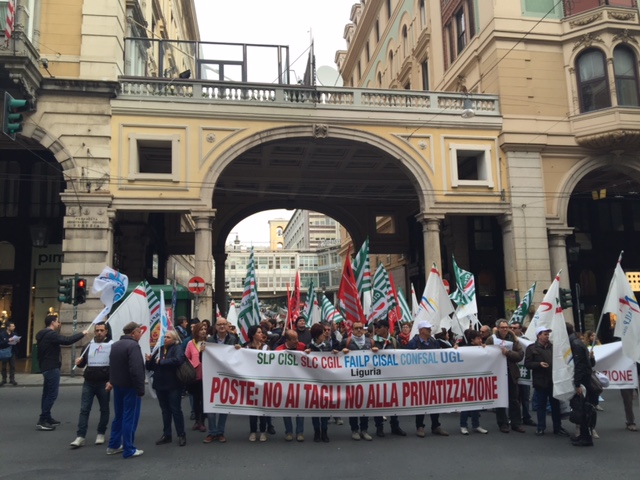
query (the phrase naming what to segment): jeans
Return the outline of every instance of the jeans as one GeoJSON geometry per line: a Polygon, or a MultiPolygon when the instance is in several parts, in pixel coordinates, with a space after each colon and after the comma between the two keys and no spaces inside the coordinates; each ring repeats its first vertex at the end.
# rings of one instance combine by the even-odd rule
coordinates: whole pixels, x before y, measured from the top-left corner
{"type": "MultiPolygon", "coordinates": [[[[384,425],[384,417],[380,416],[375,416],[374,419],[374,423],[376,427],[377,430],[382,430],[384,425]]],[[[392,430],[400,427],[398,417],[394,415],[394,416],[389,417],[390,427],[391,425],[392,430]]]]}
{"type": "Polygon", "coordinates": [[[135,453],[136,449],[134,445],[135,435],[140,414],[141,399],[137,394],[135,388],[113,387],[114,397],[114,411],[115,415],[112,424],[108,448],[115,449],[123,446],[123,458],[131,457],[135,453]]]}
{"type": "Polygon", "coordinates": [[[3,382],[7,383],[7,365],[9,372],[9,381],[14,383],[15,379],[15,354],[8,359],[2,361],[2,376],[3,382]]]}
{"type": "Polygon", "coordinates": [[[312,424],[315,432],[316,431],[321,430],[325,432],[328,428],[328,422],[330,417],[312,417],[312,424]]]}
{"type": "Polygon", "coordinates": [[[177,388],[166,390],[156,390],[157,398],[162,412],[163,428],[163,435],[168,436],[172,435],[171,423],[172,417],[175,426],[176,432],[178,436],[185,436],[184,417],[181,407],[182,387],[177,388]]]}
{"type": "Polygon", "coordinates": [[[43,383],[43,387],[41,403],[41,412],[39,422],[50,422],[52,419],[51,410],[57,398],[58,394],[60,379],[60,369],[56,368],[42,372],[44,382],[43,383]]]}
{"type": "Polygon", "coordinates": [[[497,422],[499,427],[508,426],[510,421],[512,427],[516,427],[521,426],[522,422],[519,399],[519,393],[517,381],[509,375],[508,378],[508,408],[496,408],[496,416],[497,422]]]}
{"type": "Polygon", "coordinates": [[[468,418],[471,417],[471,424],[473,429],[477,429],[480,425],[479,421],[480,415],[480,411],[476,410],[471,411],[464,411],[460,413],[460,428],[467,428],[468,424],[468,418]]]}
{"type": "Polygon", "coordinates": [[[93,403],[94,397],[98,399],[100,410],[100,417],[97,429],[98,434],[105,434],[108,424],[110,412],[110,392],[105,391],[106,382],[97,382],[97,383],[85,381],[82,389],[81,404],[81,408],[78,421],[77,434],[78,437],[86,437],[88,426],[88,422],[93,403]]]}
{"type": "MultiPolygon", "coordinates": [[[[430,414],[431,424],[431,430],[433,431],[440,427],[439,416],[439,414],[430,414]]],[[[416,429],[425,427],[424,426],[424,419],[425,415],[424,414],[420,414],[415,416],[415,419],[416,429]]]]}
{"type": "MultiPolygon", "coordinates": [[[[304,417],[296,417],[296,428],[295,435],[303,434],[304,430],[304,417]]],[[[293,428],[292,421],[291,417],[283,417],[283,420],[285,428],[285,433],[293,433],[293,428]]]]}
{"type": "Polygon", "coordinates": [[[560,431],[561,427],[561,413],[559,400],[553,397],[553,388],[545,389],[540,389],[534,388],[534,396],[536,397],[537,409],[537,431],[545,431],[546,427],[547,405],[547,401],[549,401],[551,406],[551,412],[553,427],[553,431],[556,432],[560,431]]]}
{"type": "Polygon", "coordinates": [[[195,414],[195,423],[204,425],[203,400],[203,385],[202,380],[198,380],[189,386],[189,393],[191,393],[193,400],[193,410],[195,414]]]}
{"type": "Polygon", "coordinates": [[[225,428],[228,414],[207,413],[208,425],[208,435],[217,436],[224,435],[225,428]]]}
{"type": "Polygon", "coordinates": [[[356,431],[364,432],[368,431],[369,417],[367,416],[363,416],[359,417],[349,417],[349,422],[352,432],[358,432],[356,431]],[[359,428],[357,427],[359,423],[359,428]]]}
{"type": "Polygon", "coordinates": [[[262,433],[266,432],[267,428],[267,417],[265,416],[251,416],[249,417],[250,425],[250,431],[251,433],[255,433],[257,432],[258,424],[258,418],[259,420],[260,428],[260,432],[262,433]]]}

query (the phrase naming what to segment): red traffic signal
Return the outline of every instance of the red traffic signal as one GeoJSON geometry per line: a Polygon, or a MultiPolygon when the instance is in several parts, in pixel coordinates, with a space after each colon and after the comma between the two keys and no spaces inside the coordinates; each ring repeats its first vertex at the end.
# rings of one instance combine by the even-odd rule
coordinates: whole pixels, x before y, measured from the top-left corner
{"type": "Polygon", "coordinates": [[[87,298],[86,283],[86,279],[82,278],[76,278],[75,291],[75,304],[77,305],[85,303],[87,298]]]}

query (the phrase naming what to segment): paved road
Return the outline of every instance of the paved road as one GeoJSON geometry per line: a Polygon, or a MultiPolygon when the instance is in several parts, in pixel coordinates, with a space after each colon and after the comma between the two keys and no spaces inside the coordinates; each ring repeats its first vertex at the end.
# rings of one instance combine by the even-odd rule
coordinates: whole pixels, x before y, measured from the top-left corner
{"type": "MultiPolygon", "coordinates": [[[[312,431],[310,419],[305,422],[307,441],[303,443],[285,443],[281,419],[275,419],[277,434],[264,443],[248,443],[248,418],[230,417],[227,426],[228,444],[202,444],[205,433],[187,432],[188,444],[183,449],[175,445],[154,446],[154,442],[161,434],[160,413],[157,402],[147,395],[144,399],[136,446],[146,451],[143,457],[125,460],[118,456],[106,456],[104,447],[93,445],[98,411],[92,412],[87,446],[77,450],[71,450],[68,443],[74,439],[80,400],[79,380],[65,379],[53,411],[54,417],[63,422],[54,432],[35,431],[40,401],[39,375],[21,376],[18,380],[21,386],[0,388],[0,442],[0,479],[24,479],[28,478],[78,480],[155,479],[180,480],[202,475],[219,479],[313,479],[342,478],[354,479],[389,478],[395,480],[417,478],[454,478],[493,479],[497,477],[524,479],[610,479],[637,478],[640,433],[625,431],[621,398],[617,391],[605,392],[604,412],[599,413],[598,431],[601,436],[594,448],[573,448],[567,439],[548,435],[536,438],[533,427],[527,427],[527,434],[497,432],[494,414],[483,413],[481,424],[490,430],[489,435],[460,436],[457,426],[458,414],[441,415],[442,426],[453,434],[449,437],[427,437],[423,439],[414,436],[413,417],[401,417],[401,426],[410,434],[405,438],[389,436],[369,442],[351,440],[348,426],[329,425],[330,444],[315,444],[311,441],[312,431]]],[[[572,431],[574,426],[565,421],[565,426],[572,431]]],[[[188,400],[182,405],[188,412],[188,400]]]]}

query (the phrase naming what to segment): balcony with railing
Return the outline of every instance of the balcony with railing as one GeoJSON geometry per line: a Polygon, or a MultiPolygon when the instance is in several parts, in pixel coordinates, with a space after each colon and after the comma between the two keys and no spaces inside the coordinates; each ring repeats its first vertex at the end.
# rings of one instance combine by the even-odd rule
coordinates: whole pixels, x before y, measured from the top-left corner
{"type": "Polygon", "coordinates": [[[637,9],[638,5],[637,0],[563,0],[564,16],[571,16],[586,12],[603,6],[622,7],[634,8],[637,9]]]}
{"type": "Polygon", "coordinates": [[[120,76],[118,98],[153,101],[168,100],[174,102],[223,103],[231,105],[284,105],[302,108],[316,108],[320,107],[346,109],[388,110],[440,114],[445,113],[460,115],[470,104],[476,115],[500,117],[498,97],[493,95],[468,95],[455,93],[395,90],[383,90],[317,86],[313,75],[308,74],[314,69],[307,62],[305,80],[290,84],[288,47],[271,45],[228,44],[207,42],[194,42],[127,38],[125,44],[125,76],[120,76]]]}

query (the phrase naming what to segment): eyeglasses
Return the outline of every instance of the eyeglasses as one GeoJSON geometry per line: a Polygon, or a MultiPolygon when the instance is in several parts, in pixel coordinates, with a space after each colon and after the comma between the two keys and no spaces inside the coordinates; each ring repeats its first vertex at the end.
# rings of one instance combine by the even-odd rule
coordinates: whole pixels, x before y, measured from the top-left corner
{"type": "Polygon", "coordinates": [[[363,330],[363,327],[353,327],[353,330],[363,330]]]}

